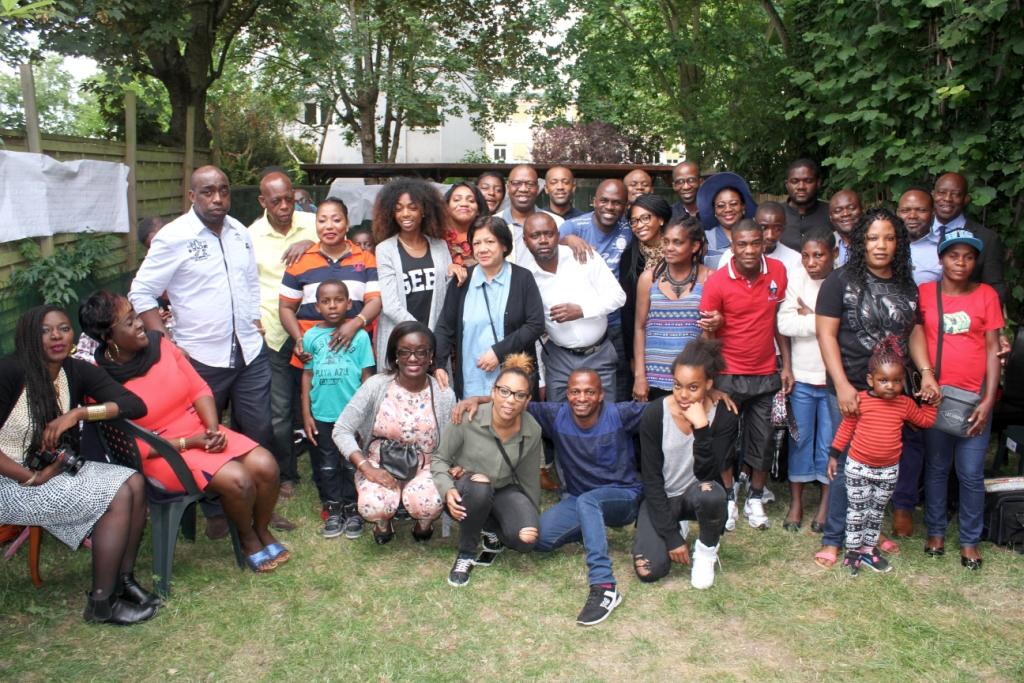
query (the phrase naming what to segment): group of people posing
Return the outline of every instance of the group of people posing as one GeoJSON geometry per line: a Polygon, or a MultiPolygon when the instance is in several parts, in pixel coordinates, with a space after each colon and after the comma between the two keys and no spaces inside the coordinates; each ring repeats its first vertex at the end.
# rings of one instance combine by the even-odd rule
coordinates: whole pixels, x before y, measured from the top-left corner
{"type": "Polygon", "coordinates": [[[676,564],[689,565],[694,588],[712,587],[721,537],[743,517],[753,529],[769,528],[767,476],[775,453],[773,414],[788,403],[790,505],[782,527],[802,531],[804,489],[817,482],[821,494],[809,528],[823,536],[817,564],[886,572],[898,545],[880,531],[891,498],[894,536],[909,536],[923,470],[928,554],[944,553],[947,480],[954,462],[960,484],[959,541],[962,566],[980,570],[984,459],[1000,375],[1003,281],[999,237],[963,214],[970,200],[963,176],[944,173],[931,189],[910,189],[895,208],[864,209],[851,189],[818,200],[819,168],[806,158],[789,165],[786,201],[756,203],[744,178],[729,172],[702,177],[695,163],[683,162],[673,169],[674,205],[653,192],[652,178],[641,170],[599,183],[588,214],[574,208],[572,170],[554,166],[543,178],[548,207],[539,209],[540,177],[527,165],[439,189],[423,180],[398,178],[379,188],[370,232],[349,224],[346,204],[329,196],[311,213],[296,210],[295,190],[285,173],[269,172],[259,186],[264,215],[247,229],[230,217],[229,179],[215,166],[200,167],[191,178],[192,210],[170,223],[146,222],[147,254],[127,295],[96,291],[77,312],[93,351],[72,359],[73,331],[67,313],[49,305],[32,309],[18,323],[16,353],[0,365],[0,523],[41,525],[73,548],[91,533],[94,573],[86,620],[127,624],[153,617],[161,600],[137,584],[132,571],[145,518],[145,483],[169,494],[185,490],[166,460],[142,445],[141,474],[95,457],[74,474],[56,461],[36,468],[34,454],[78,447],[80,423],[129,417],[177,446],[200,489],[208,492],[207,532],[230,519],[252,571],[270,573],[291,557],[271,530],[290,526],[273,509],[300,484],[296,458],[307,443],[326,538],[359,538],[368,523],[376,544],[390,543],[399,514],[412,518],[412,538],[426,543],[443,512],[459,523],[457,552],[447,582],[461,587],[505,550],[549,552],[571,542],[585,546],[589,591],[577,624],[599,624],[621,601],[608,550],[607,527],[637,526],[631,559],[640,581],[658,581],[676,564]],[[975,396],[960,432],[934,427],[938,404],[951,388],[975,396]],[[542,511],[541,487],[559,489],[559,502],[542,511]],[[229,409],[232,429],[219,425],[229,409]],[[691,550],[689,522],[698,526],[691,550]]]}

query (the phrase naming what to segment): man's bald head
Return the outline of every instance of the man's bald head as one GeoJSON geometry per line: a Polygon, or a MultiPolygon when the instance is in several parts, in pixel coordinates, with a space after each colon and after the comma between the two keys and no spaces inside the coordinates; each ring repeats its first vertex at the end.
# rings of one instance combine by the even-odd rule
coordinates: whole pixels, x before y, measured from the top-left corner
{"type": "Polygon", "coordinates": [[[230,198],[230,186],[226,174],[216,166],[208,165],[196,169],[191,176],[190,183],[189,198],[192,203],[194,212],[206,226],[219,234],[231,205],[230,198]]]}
{"type": "Polygon", "coordinates": [[[863,214],[863,208],[858,194],[849,188],[834,193],[829,202],[829,220],[845,241],[853,231],[863,214]]]}
{"type": "Polygon", "coordinates": [[[696,163],[688,161],[683,161],[675,166],[672,172],[672,180],[673,188],[684,205],[691,206],[695,203],[697,192],[701,183],[701,178],[699,168],[696,163]]]}
{"type": "Polygon", "coordinates": [[[897,214],[903,222],[912,240],[918,240],[930,231],[933,220],[933,203],[932,196],[927,192],[921,189],[912,189],[903,193],[898,201],[897,214]]]}
{"type": "Polygon", "coordinates": [[[557,258],[558,250],[559,233],[553,217],[546,213],[536,212],[527,217],[524,223],[523,232],[524,243],[538,264],[548,263],[557,258]]]}
{"type": "Polygon", "coordinates": [[[533,167],[525,164],[516,166],[509,172],[508,183],[508,196],[511,207],[523,215],[535,211],[535,205],[539,192],[538,174],[533,167]]]}
{"type": "Polygon", "coordinates": [[[592,204],[594,211],[594,222],[607,233],[620,221],[625,211],[627,200],[627,189],[624,183],[616,179],[609,179],[602,182],[596,190],[592,204]]]}
{"type": "Polygon", "coordinates": [[[284,235],[291,229],[295,208],[295,195],[292,183],[287,174],[279,171],[274,171],[264,176],[260,182],[260,193],[257,199],[260,205],[267,213],[267,218],[273,228],[284,235]]]}
{"type": "Polygon", "coordinates": [[[970,202],[970,198],[966,179],[959,173],[952,172],[941,175],[937,180],[932,192],[935,216],[943,223],[948,223],[962,214],[965,208],[970,202]]]}
{"type": "Polygon", "coordinates": [[[653,182],[651,176],[642,169],[633,169],[622,179],[627,191],[627,202],[633,202],[637,196],[651,193],[653,189],[653,182]]]}

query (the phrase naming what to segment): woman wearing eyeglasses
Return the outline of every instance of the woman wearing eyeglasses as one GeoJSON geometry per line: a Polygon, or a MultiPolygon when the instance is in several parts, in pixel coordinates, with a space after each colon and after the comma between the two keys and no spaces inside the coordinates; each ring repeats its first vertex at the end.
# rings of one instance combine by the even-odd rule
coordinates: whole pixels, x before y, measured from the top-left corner
{"type": "Polygon", "coordinates": [[[637,283],[645,270],[652,270],[662,263],[661,230],[670,221],[672,214],[671,206],[662,197],[652,194],[646,194],[637,197],[627,211],[627,218],[634,237],[622,252],[619,271],[619,281],[626,296],[626,302],[622,309],[621,317],[624,348],[626,359],[634,359],[634,346],[635,314],[638,296],[637,283]]]}
{"type": "Polygon", "coordinates": [[[506,546],[521,552],[531,552],[538,538],[540,491],[539,471],[543,461],[541,430],[537,422],[525,411],[533,389],[534,366],[531,358],[521,353],[508,356],[489,393],[492,402],[480,406],[473,417],[447,427],[439,449],[433,455],[431,472],[438,491],[444,499],[449,513],[460,525],[457,557],[448,578],[448,583],[457,587],[467,585],[472,566],[488,566],[506,546]],[[478,543],[483,540],[483,553],[476,558],[478,543]]]}
{"type": "Polygon", "coordinates": [[[441,500],[430,474],[431,458],[441,441],[442,431],[455,404],[454,394],[450,388],[444,388],[430,375],[435,351],[435,337],[426,326],[416,321],[408,321],[397,324],[386,344],[385,371],[368,379],[351,399],[337,420],[333,432],[334,441],[356,470],[355,480],[358,497],[357,508],[362,517],[373,524],[373,537],[378,544],[387,544],[394,536],[393,519],[400,503],[416,522],[411,534],[417,542],[429,540],[433,533],[433,523],[441,514],[441,500]],[[403,458],[389,455],[404,451],[415,455],[419,465],[411,468],[399,468],[403,458]]]}
{"type": "Polygon", "coordinates": [[[435,330],[437,338],[436,367],[443,367],[454,351],[453,384],[457,397],[485,395],[489,392],[498,375],[500,363],[511,353],[525,353],[532,358],[535,353],[535,342],[544,332],[544,309],[541,297],[533,276],[529,271],[506,260],[513,247],[513,236],[505,221],[498,217],[482,216],[473,223],[467,234],[477,264],[469,269],[465,287],[453,281],[449,286],[442,312],[435,330]]]}

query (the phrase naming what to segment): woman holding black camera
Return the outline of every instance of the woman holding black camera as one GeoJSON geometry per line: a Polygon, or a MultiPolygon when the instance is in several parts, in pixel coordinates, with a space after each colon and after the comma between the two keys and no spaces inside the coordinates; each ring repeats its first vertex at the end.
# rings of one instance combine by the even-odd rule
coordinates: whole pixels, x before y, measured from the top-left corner
{"type": "Polygon", "coordinates": [[[14,355],[0,360],[0,523],[42,527],[74,550],[91,532],[93,580],[84,615],[86,621],[130,625],[152,618],[160,603],[157,597],[140,587],[132,574],[146,518],[146,502],[143,479],[128,468],[97,462],[81,462],[76,455],[80,436],[78,423],[123,417],[136,418],[146,414],[145,404],[98,368],[71,357],[74,333],[68,316],[56,306],[44,305],[29,310],[20,318],[16,330],[14,355]],[[84,405],[86,395],[98,401],[94,404],[84,405]]]}

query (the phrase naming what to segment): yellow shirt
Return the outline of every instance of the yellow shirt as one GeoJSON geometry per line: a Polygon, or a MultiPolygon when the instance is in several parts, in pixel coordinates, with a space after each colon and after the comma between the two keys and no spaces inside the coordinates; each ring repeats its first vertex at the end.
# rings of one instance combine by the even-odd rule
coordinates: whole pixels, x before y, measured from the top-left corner
{"type": "Polygon", "coordinates": [[[279,293],[286,265],[281,259],[287,248],[296,243],[305,240],[317,242],[315,214],[296,210],[293,215],[292,228],[287,235],[282,235],[272,228],[265,214],[251,225],[249,229],[255,252],[255,257],[258,270],[260,293],[261,320],[265,333],[265,341],[269,348],[278,352],[288,337],[280,321],[278,310],[279,293]]]}

